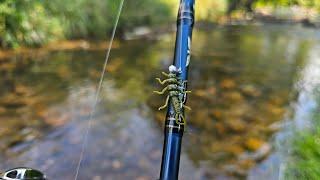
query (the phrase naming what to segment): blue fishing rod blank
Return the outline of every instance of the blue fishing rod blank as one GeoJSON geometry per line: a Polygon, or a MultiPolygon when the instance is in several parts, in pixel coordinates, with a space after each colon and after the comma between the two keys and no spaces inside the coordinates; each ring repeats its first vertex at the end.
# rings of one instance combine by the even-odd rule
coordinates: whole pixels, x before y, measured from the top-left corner
{"type": "MultiPolygon", "coordinates": [[[[185,126],[179,123],[178,125],[175,119],[175,113],[173,105],[169,100],[168,112],[167,110],[165,125],[164,134],[164,142],[160,176],[160,180],[178,180],[182,138],[185,126]]],[[[180,77],[183,81],[187,81],[189,65],[190,63],[190,50],[191,46],[192,34],[194,23],[194,8],[195,0],[181,0],[177,20],[177,28],[175,50],[173,65],[181,70],[180,77]]],[[[186,94],[184,94],[184,103],[186,103],[186,94]]],[[[184,115],[184,109],[183,111],[183,117],[184,115]]],[[[187,88],[186,85],[185,83],[185,88],[187,88]]]]}

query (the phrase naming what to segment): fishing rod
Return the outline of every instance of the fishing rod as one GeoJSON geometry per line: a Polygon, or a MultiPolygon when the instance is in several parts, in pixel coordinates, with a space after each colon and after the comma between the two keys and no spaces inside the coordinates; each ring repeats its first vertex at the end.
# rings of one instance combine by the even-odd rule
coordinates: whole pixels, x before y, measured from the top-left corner
{"type": "Polygon", "coordinates": [[[187,94],[191,92],[187,90],[187,80],[190,61],[190,53],[192,34],[195,19],[194,18],[194,10],[195,0],[180,0],[180,4],[177,19],[177,28],[175,49],[175,53],[173,63],[169,68],[169,73],[162,73],[167,79],[161,81],[161,79],[157,78],[160,84],[168,84],[162,91],[154,91],[158,94],[163,94],[168,90],[168,95],[164,106],[160,107],[159,110],[160,110],[168,106],[165,123],[164,134],[164,141],[160,176],[160,180],[178,180],[182,138],[186,123],[184,113],[184,109],[191,109],[185,105],[187,97],[187,94]]]}

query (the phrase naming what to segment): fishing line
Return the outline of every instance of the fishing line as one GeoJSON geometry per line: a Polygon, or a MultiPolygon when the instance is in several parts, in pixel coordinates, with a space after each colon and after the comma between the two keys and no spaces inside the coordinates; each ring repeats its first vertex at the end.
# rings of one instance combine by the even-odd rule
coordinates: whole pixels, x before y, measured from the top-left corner
{"type": "MultiPolygon", "coordinates": [[[[182,63],[182,57],[183,59],[182,54],[182,44],[183,30],[183,26],[182,21],[180,21],[181,25],[180,23],[180,49],[179,47],[180,54],[179,52],[180,56],[179,61],[179,67],[181,71],[182,69],[181,67],[182,63]]],[[[183,3],[182,4],[181,2],[181,8],[180,6],[181,9],[184,8],[183,5],[183,3]]],[[[184,13],[183,9],[181,12],[184,13]]],[[[183,1],[184,0],[182,0],[182,3],[183,1]]]]}
{"type": "Polygon", "coordinates": [[[104,77],[111,50],[114,39],[118,24],[121,14],[123,8],[124,0],[121,0],[118,11],[114,26],[113,27],[111,38],[109,44],[106,55],[103,67],[100,78],[98,87],[95,94],[95,100],[91,110],[87,126],[86,127],[82,145],[81,152],[77,166],[76,171],[75,178],[73,179],[77,180],[82,161],[84,156],[85,150],[88,144],[88,136],[89,136],[92,124],[92,120],[94,112],[95,112],[96,106],[98,102],[101,90],[104,77]]]}
{"type": "MultiPolygon", "coordinates": [[[[180,21],[180,45],[179,52],[180,50],[179,56],[180,54],[179,63],[179,68],[178,68],[181,72],[182,70],[182,60],[183,56],[182,53],[182,49],[183,45],[182,47],[183,39],[182,41],[183,37],[183,23],[182,19],[178,20],[180,21]]],[[[184,6],[183,4],[184,0],[182,0],[180,4],[181,4],[180,9],[181,7],[181,11],[179,12],[184,13],[184,6]]],[[[183,105],[184,102],[181,102],[180,106],[182,109],[183,105]]],[[[182,125],[178,124],[179,130],[180,128],[180,126],[182,125]]],[[[183,17],[183,16],[184,15],[180,16],[183,17]]],[[[180,121],[180,116],[179,119],[180,121]]]]}

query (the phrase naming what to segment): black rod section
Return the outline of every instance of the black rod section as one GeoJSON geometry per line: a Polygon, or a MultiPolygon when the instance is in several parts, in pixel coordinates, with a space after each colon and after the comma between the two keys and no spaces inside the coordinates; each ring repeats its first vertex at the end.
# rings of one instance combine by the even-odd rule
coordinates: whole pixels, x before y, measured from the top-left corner
{"type": "MultiPolygon", "coordinates": [[[[175,113],[171,102],[169,102],[168,110],[166,117],[164,133],[164,142],[162,159],[160,176],[160,180],[176,180],[178,179],[180,159],[181,149],[181,145],[184,129],[184,125],[177,124],[175,120],[175,113]]],[[[194,23],[194,8],[195,0],[180,0],[180,5],[177,20],[177,30],[176,37],[175,52],[173,64],[176,68],[181,70],[180,78],[186,81],[188,76],[188,72],[190,60],[190,52],[192,36],[192,32],[194,23]]],[[[186,103],[186,94],[183,94],[184,103],[186,103]]],[[[183,115],[184,117],[184,110],[183,115]]]]}

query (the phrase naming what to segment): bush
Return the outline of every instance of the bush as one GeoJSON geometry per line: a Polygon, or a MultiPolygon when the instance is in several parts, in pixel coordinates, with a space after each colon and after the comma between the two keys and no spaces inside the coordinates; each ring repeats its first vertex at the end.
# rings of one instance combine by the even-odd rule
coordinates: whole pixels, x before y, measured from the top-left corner
{"type": "MultiPolygon", "coordinates": [[[[66,1],[58,0],[0,0],[0,47],[18,47],[19,45],[36,46],[47,43],[52,40],[61,39],[63,36],[69,38],[105,38],[107,32],[111,30],[119,8],[120,0],[70,0],[66,1]]],[[[153,1],[155,0],[126,0],[124,6],[123,12],[119,24],[119,31],[141,25],[147,25],[151,26],[170,21],[172,17],[172,8],[163,0],[153,1]]]]}
{"type": "Polygon", "coordinates": [[[45,9],[39,0],[2,0],[0,7],[0,42],[2,47],[16,47],[22,44],[36,46],[46,43],[51,40],[55,40],[60,38],[64,35],[58,19],[50,16],[46,13],[45,9]]]}
{"type": "MultiPolygon", "coordinates": [[[[110,31],[114,23],[120,3],[120,0],[90,0],[92,1],[84,0],[70,0],[66,1],[56,0],[46,1],[45,5],[52,16],[58,17],[62,22],[66,36],[70,38],[87,37],[105,37],[107,31],[110,31]]],[[[164,3],[160,1],[148,0],[126,0],[124,5],[123,10],[119,24],[119,30],[134,27],[132,26],[145,25],[153,25],[161,23],[170,18],[170,8],[164,3]]]]}
{"type": "MultiPolygon", "coordinates": [[[[64,37],[69,38],[106,38],[106,33],[112,29],[119,5],[121,0],[21,0],[0,0],[0,47],[16,47],[20,45],[37,46],[44,44],[52,40],[60,39],[64,37]]],[[[179,1],[165,0],[125,0],[123,12],[119,23],[118,34],[126,30],[129,30],[135,26],[152,26],[161,24],[171,22],[175,19],[179,1]]],[[[316,9],[320,12],[320,1],[316,0],[306,1],[302,0],[215,0],[201,0],[196,3],[196,20],[216,21],[227,12],[240,9],[241,10],[245,9],[249,10],[255,6],[265,6],[269,5],[280,6],[288,6],[297,5],[316,9]]]]}
{"type": "MultiPolygon", "coordinates": [[[[296,130],[295,136],[291,140],[292,143],[286,170],[285,173],[285,179],[295,180],[306,179],[311,180],[315,180],[320,179],[320,138],[320,122],[319,105],[315,110],[312,119],[313,129],[305,129],[301,131],[296,130]]],[[[320,97],[319,100],[320,103],[320,97]]]]}
{"type": "Polygon", "coordinates": [[[293,147],[291,154],[292,158],[289,162],[286,172],[286,179],[295,180],[304,179],[315,180],[320,179],[320,150],[319,152],[320,146],[320,128],[318,128],[312,132],[302,133],[298,134],[296,138],[294,138],[292,147],[293,147]]]}

